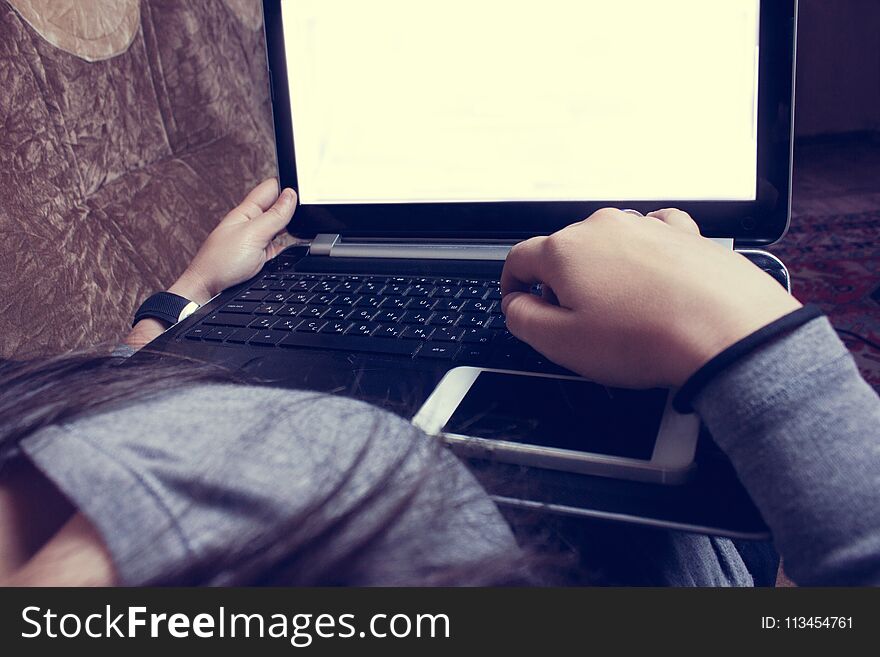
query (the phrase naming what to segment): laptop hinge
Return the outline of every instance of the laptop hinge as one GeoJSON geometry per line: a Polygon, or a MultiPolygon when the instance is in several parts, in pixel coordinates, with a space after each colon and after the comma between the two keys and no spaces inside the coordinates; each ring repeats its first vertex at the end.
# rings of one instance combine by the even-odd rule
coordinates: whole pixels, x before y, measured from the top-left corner
{"type": "MultiPolygon", "coordinates": [[[[311,241],[309,254],[315,256],[345,257],[352,258],[413,259],[504,261],[514,243],[497,243],[411,242],[351,241],[343,240],[340,234],[319,234],[311,241]]],[[[711,238],[715,242],[728,249],[733,249],[734,240],[727,238],[711,238]]]]}
{"type": "Polygon", "coordinates": [[[311,242],[309,254],[336,257],[359,258],[404,259],[465,260],[503,261],[514,243],[433,242],[383,241],[368,241],[346,240],[337,234],[318,234],[311,242]]]}

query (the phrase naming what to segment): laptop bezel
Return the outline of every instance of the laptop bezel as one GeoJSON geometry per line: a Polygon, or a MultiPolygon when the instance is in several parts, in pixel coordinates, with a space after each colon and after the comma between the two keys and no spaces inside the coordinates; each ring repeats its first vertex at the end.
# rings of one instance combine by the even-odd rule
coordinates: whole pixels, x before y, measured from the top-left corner
{"type": "MultiPolygon", "coordinates": [[[[664,207],[679,207],[692,214],[706,237],[734,238],[738,246],[765,246],[779,240],[786,232],[790,219],[795,56],[797,0],[762,0],[760,8],[760,34],[758,132],[758,200],[747,202],[718,201],[708,202],[679,201],[674,199],[649,201],[452,203],[300,205],[288,230],[299,237],[308,238],[320,233],[333,233],[365,239],[406,239],[480,241],[485,240],[512,241],[555,231],[604,207],[628,207],[645,212],[664,207]]],[[[281,8],[282,0],[263,0],[265,32],[279,178],[282,186],[298,188],[295,158],[295,139],[292,126],[281,8]]]]}

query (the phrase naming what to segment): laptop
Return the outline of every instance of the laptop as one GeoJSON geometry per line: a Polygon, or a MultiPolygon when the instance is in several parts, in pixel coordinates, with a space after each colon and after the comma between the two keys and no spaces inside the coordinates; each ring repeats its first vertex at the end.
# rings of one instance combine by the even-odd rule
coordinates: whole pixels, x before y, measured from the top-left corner
{"type": "MultiPolygon", "coordinates": [[[[566,373],[508,333],[500,306],[499,278],[508,250],[521,239],[552,233],[608,205],[643,212],[675,206],[691,213],[704,235],[746,253],[785,284],[784,266],[761,249],[784,236],[790,215],[796,0],[655,0],[506,2],[502,0],[448,0],[442,4],[398,1],[264,0],[264,19],[280,183],[298,190],[299,204],[289,230],[303,242],[285,251],[253,279],[225,292],[159,338],[153,347],[238,367],[274,384],[351,395],[412,418],[450,371],[461,366],[550,375],[566,373]]],[[[725,459],[704,435],[697,446],[697,475],[678,487],[510,463],[493,467],[485,480],[498,501],[515,507],[751,538],[766,536],[766,527],[725,459]]],[[[476,456],[471,462],[479,478],[486,469],[476,456]]]]}

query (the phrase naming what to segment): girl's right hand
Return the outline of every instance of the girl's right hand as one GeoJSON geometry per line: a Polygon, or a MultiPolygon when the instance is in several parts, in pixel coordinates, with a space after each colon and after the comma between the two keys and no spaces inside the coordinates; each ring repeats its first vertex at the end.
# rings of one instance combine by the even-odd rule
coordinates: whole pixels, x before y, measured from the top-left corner
{"type": "Polygon", "coordinates": [[[744,257],[700,236],[699,229],[689,215],[677,210],[662,210],[640,218],[616,209],[605,209],[548,237],[537,237],[515,245],[507,258],[502,277],[502,306],[510,332],[553,361],[599,383],[625,387],[679,387],[706,362],[729,346],[802,305],[773,280],[744,257]],[[539,282],[546,289],[543,298],[529,293],[530,288],[539,282]]]}

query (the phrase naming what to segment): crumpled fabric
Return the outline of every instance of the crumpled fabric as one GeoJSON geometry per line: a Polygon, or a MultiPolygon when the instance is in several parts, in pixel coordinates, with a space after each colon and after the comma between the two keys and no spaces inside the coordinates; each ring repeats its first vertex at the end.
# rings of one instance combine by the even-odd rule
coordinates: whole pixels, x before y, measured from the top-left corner
{"type": "Polygon", "coordinates": [[[91,63],[52,46],[35,32],[5,0],[0,0],[0,317],[0,358],[22,358],[119,341],[128,329],[134,310],[152,292],[168,287],[183,270],[208,232],[257,182],[276,173],[263,33],[249,28],[222,3],[211,0],[140,0],[140,26],[129,49],[114,58],[91,63]]]}

